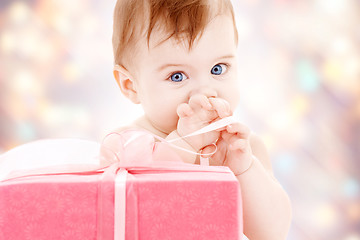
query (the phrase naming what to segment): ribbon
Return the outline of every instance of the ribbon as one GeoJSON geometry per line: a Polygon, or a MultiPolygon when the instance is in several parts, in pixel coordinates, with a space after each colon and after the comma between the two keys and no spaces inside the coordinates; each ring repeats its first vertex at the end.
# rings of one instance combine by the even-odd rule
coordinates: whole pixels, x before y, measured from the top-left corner
{"type": "Polygon", "coordinates": [[[236,122],[236,120],[233,116],[229,116],[229,117],[224,118],[210,124],[192,133],[185,136],[170,140],[166,142],[172,142],[189,137],[193,136],[198,135],[209,132],[219,129],[236,122]]]}
{"type": "MultiPolygon", "coordinates": [[[[150,132],[142,131],[133,131],[127,140],[123,135],[126,131],[119,133],[114,132],[109,134],[103,139],[102,144],[102,149],[110,152],[112,157],[108,156],[106,157],[107,163],[105,164],[110,164],[114,162],[123,161],[130,161],[132,162],[137,161],[136,157],[146,155],[151,155],[156,151],[150,146],[151,152],[145,150],[149,149],[149,145],[154,146],[154,139],[161,141],[155,145],[161,147],[160,143],[170,146],[195,155],[198,155],[202,158],[200,158],[205,165],[209,165],[206,156],[210,156],[217,151],[217,147],[214,143],[215,149],[213,152],[206,154],[198,153],[178,146],[174,144],[174,142],[193,136],[198,135],[209,132],[219,129],[236,122],[236,119],[232,116],[227,117],[212,123],[196,131],[185,136],[169,140],[167,140],[154,134],[150,132]],[[108,138],[114,136],[118,138],[111,142],[117,142],[116,146],[107,146],[106,141],[108,138]],[[143,146],[139,149],[139,145],[143,146]]],[[[183,161],[180,158],[179,161],[183,161]]],[[[151,158],[148,159],[151,161],[151,158]]]]}
{"type": "Polygon", "coordinates": [[[126,185],[127,171],[124,169],[122,169],[118,171],[115,181],[115,200],[114,219],[115,217],[114,224],[114,240],[125,240],[126,222],[126,185]],[[120,203],[122,204],[117,204],[120,203]]]}

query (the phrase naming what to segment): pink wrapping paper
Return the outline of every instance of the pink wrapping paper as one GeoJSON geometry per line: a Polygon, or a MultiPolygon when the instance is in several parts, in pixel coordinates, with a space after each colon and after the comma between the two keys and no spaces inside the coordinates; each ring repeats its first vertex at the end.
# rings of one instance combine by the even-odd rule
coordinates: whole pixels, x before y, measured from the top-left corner
{"type": "MultiPolygon", "coordinates": [[[[129,169],[126,184],[126,239],[132,240],[173,239],[210,239],[233,240],[240,239],[242,234],[242,223],[241,200],[239,184],[233,174],[226,167],[216,167],[192,166],[190,171],[185,170],[189,164],[183,164],[183,169],[178,167],[174,170],[159,167],[159,163],[154,167],[137,168],[129,169]]],[[[114,239],[114,204],[123,204],[114,202],[114,176],[104,171],[92,171],[81,173],[69,173],[22,177],[2,182],[0,186],[0,239],[12,240],[35,239],[39,240],[44,239],[93,239],[110,240],[114,239]]]]}
{"type": "MultiPolygon", "coordinates": [[[[228,167],[219,167],[201,166],[183,163],[181,159],[168,148],[168,144],[162,139],[156,143],[153,135],[142,131],[130,131],[111,135],[102,145],[106,151],[103,156],[107,167],[102,168],[92,165],[66,165],[54,167],[47,166],[48,158],[40,159],[45,169],[26,170],[25,172],[12,174],[10,178],[0,182],[0,240],[38,240],[47,239],[72,240],[76,239],[119,240],[166,240],[207,239],[236,240],[242,237],[242,205],[239,183],[228,167]],[[119,179],[125,176],[125,182],[119,185],[119,179]],[[115,210],[121,208],[124,212],[115,210]],[[112,142],[117,145],[108,145],[112,142]]],[[[193,134],[213,130],[231,123],[232,119],[223,119],[193,134]]],[[[10,154],[9,160],[18,161],[29,156],[25,152],[21,153],[12,159],[10,154]]],[[[58,150],[65,149],[61,143],[58,150]]]]}

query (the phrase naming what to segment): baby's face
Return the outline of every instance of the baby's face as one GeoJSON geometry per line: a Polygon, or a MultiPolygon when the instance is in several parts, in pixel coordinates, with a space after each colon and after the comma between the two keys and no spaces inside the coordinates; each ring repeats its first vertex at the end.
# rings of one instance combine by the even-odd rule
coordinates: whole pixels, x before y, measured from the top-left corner
{"type": "Polygon", "coordinates": [[[149,49],[144,38],[139,44],[139,53],[136,58],[134,69],[136,78],[135,85],[138,95],[148,121],[157,130],[167,134],[176,129],[178,118],[176,111],[179,104],[186,103],[192,95],[200,93],[210,97],[217,97],[222,98],[229,102],[233,111],[237,107],[239,96],[237,86],[237,66],[236,47],[233,22],[230,16],[220,15],[213,19],[208,25],[199,41],[196,40],[190,52],[184,44],[179,44],[172,38],[160,44],[165,36],[158,31],[153,31],[150,41],[149,49]]]}

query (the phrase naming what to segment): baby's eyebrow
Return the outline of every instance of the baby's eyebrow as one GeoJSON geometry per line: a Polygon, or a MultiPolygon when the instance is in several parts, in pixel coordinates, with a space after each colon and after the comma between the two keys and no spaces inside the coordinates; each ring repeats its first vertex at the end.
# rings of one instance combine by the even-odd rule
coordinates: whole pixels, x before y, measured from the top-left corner
{"type": "MultiPolygon", "coordinates": [[[[164,64],[158,67],[156,70],[160,72],[169,67],[185,67],[189,65],[184,64],[168,63],[166,64],[164,64]]],[[[228,59],[235,58],[235,55],[231,54],[227,55],[226,55],[216,58],[215,61],[218,61],[222,59],[228,59]]]]}
{"type": "Polygon", "coordinates": [[[162,71],[167,68],[170,67],[183,67],[187,65],[181,64],[168,63],[168,64],[161,65],[161,66],[157,68],[157,71],[162,71]]]}
{"type": "Polygon", "coordinates": [[[223,56],[222,56],[218,58],[214,59],[217,61],[221,59],[224,59],[235,58],[235,55],[231,54],[223,56]]]}

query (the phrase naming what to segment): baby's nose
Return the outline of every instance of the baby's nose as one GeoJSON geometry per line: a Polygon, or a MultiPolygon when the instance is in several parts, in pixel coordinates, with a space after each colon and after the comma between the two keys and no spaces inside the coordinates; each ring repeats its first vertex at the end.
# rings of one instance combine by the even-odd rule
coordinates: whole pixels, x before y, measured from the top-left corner
{"type": "Polygon", "coordinates": [[[217,96],[217,91],[215,89],[208,86],[200,86],[202,87],[198,87],[195,91],[194,89],[190,94],[190,96],[197,94],[201,94],[204,95],[209,98],[212,97],[216,98],[217,96]]]}

